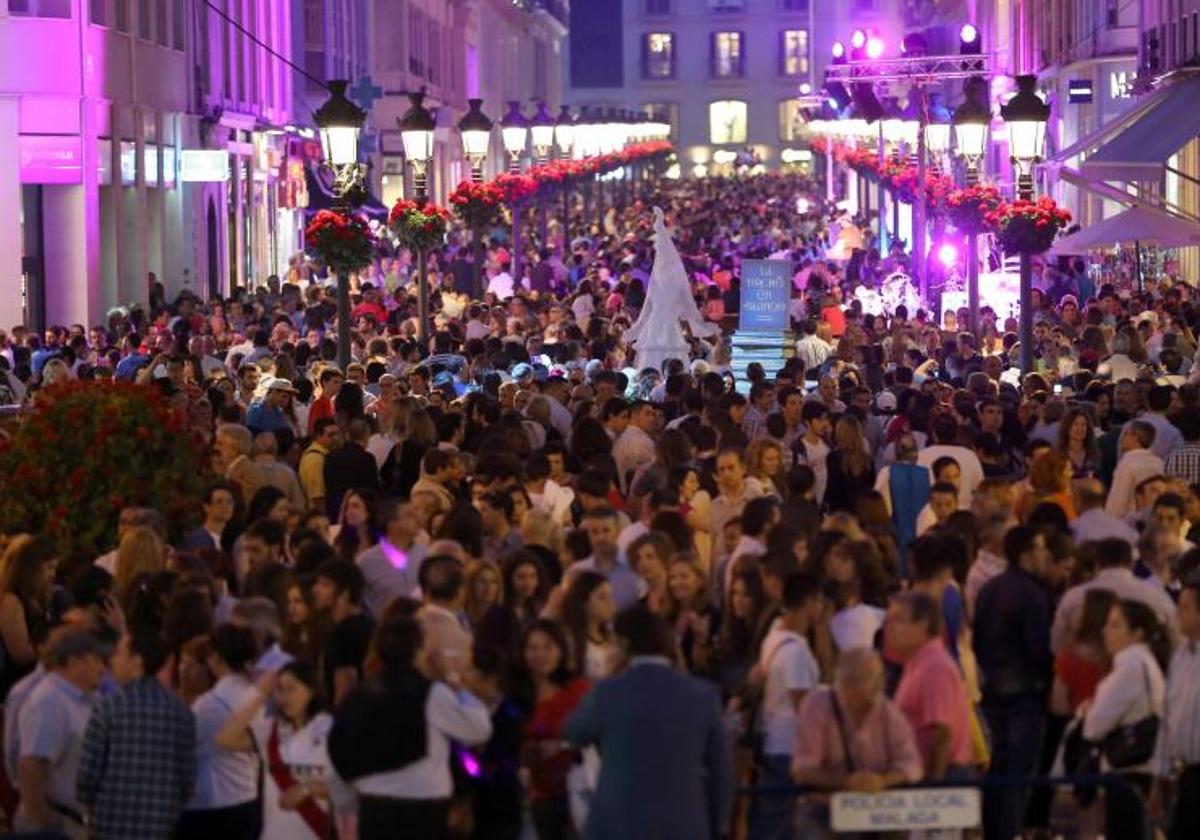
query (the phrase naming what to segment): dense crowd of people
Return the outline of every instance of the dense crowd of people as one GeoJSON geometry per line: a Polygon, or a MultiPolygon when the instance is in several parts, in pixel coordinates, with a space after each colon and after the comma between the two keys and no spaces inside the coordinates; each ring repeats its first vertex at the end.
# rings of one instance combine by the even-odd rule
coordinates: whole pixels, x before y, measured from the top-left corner
{"type": "Polygon", "coordinates": [[[828,836],[830,791],[874,792],[915,783],[983,785],[985,836],[1195,837],[1200,830],[1200,650],[1200,308],[1193,286],[1163,282],[1138,295],[1121,284],[1096,284],[1083,260],[1038,264],[1033,372],[1020,376],[1014,326],[985,306],[977,333],[956,331],[966,312],[864,310],[863,294],[907,266],[902,249],[879,255],[870,226],[822,204],[798,175],[658,182],[594,220],[579,206],[570,226],[532,244],[519,277],[501,235],[490,240],[478,288],[472,247],[456,237],[430,261],[433,318],[428,346],[417,341],[414,264],[403,252],[354,279],[352,363],[337,366],[334,295],[320,272],[298,258],[291,272],[225,301],[152,290],[149,307],[113,311],[105,324],[0,333],[0,403],[27,410],[47,387],[69,379],[137,382],[162,391],[211,448],[213,477],[190,528],[176,534],[163,510],[122,509],[109,553],[82,564],[36,533],[0,537],[0,695],[4,700],[2,805],[14,831],[103,840],[190,838],[779,838],[828,836]],[[644,302],[653,262],[648,207],[665,208],[702,312],[726,333],[691,341],[691,355],[643,370],[622,337],[644,302]],[[728,332],[735,325],[743,259],[790,260],[795,351],[777,372],[752,364],[735,383],[728,332]],[[1091,775],[1092,786],[1039,788],[1035,778],[1091,775]]]}

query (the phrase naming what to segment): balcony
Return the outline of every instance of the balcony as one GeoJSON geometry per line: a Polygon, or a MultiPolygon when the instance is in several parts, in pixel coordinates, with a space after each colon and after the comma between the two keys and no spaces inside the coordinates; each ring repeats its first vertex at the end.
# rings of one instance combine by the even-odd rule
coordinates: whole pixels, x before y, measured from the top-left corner
{"type": "Polygon", "coordinates": [[[512,0],[513,5],[527,12],[544,14],[556,21],[564,28],[569,27],[569,6],[567,0],[512,0]]]}

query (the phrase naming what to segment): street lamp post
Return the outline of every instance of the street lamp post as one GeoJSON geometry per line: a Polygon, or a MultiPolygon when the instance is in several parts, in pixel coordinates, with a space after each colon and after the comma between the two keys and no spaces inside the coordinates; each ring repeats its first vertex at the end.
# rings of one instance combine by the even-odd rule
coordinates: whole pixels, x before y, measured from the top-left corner
{"type": "MultiPolygon", "coordinates": [[[[319,129],[325,161],[334,173],[335,206],[338,212],[348,214],[351,209],[351,196],[360,189],[363,173],[358,163],[358,144],[360,132],[366,118],[366,112],[356,106],[345,95],[348,84],[347,80],[331,80],[328,85],[331,97],[312,115],[319,129]]],[[[351,362],[351,322],[349,276],[339,271],[337,278],[337,321],[338,327],[337,358],[343,373],[351,362]]]]}
{"type": "MultiPolygon", "coordinates": [[[[964,86],[967,98],[956,110],[952,118],[956,153],[963,160],[965,168],[965,183],[967,187],[977,186],[979,178],[979,166],[986,150],[987,134],[991,119],[991,113],[985,99],[981,98],[980,93],[986,94],[986,84],[980,79],[978,84],[964,86]]],[[[969,231],[966,236],[968,273],[967,284],[970,332],[978,336],[979,324],[979,277],[978,234],[969,231]]]]}
{"type": "MultiPolygon", "coordinates": [[[[406,158],[413,169],[414,199],[419,207],[424,207],[428,199],[427,185],[428,169],[433,157],[433,144],[436,122],[433,116],[423,105],[424,89],[409,94],[410,108],[398,121],[406,158]]],[[[429,288],[426,267],[426,252],[421,248],[418,253],[418,339],[425,353],[429,348],[429,288]]]]}
{"type": "MultiPolygon", "coordinates": [[[[568,105],[563,104],[554,125],[554,137],[562,161],[570,160],[575,139],[575,122],[568,105]]],[[[568,179],[562,192],[563,214],[562,259],[566,261],[570,240],[570,215],[571,197],[570,182],[568,179]]]]}
{"type": "MultiPolygon", "coordinates": [[[[1001,117],[1007,125],[1011,160],[1017,171],[1017,198],[1032,201],[1034,191],[1033,166],[1040,160],[1050,108],[1036,93],[1036,75],[1022,75],[1016,77],[1018,92],[1001,109],[1001,117]]],[[[1031,306],[1032,280],[1031,254],[1023,250],[1020,254],[1020,359],[1022,375],[1030,373],[1033,365],[1032,326],[1033,315],[1031,306]]]]}
{"type": "Polygon", "coordinates": [[[904,141],[908,148],[910,166],[914,165],[918,172],[911,214],[911,226],[912,250],[911,269],[917,280],[922,300],[927,299],[929,286],[926,270],[926,210],[923,196],[926,172],[925,125],[924,89],[915,86],[910,92],[902,124],[904,141]]]}
{"type": "MultiPolygon", "coordinates": [[[[509,174],[520,174],[520,158],[525,152],[529,127],[527,119],[522,114],[520,101],[509,101],[509,110],[501,120],[501,133],[506,152],[509,157],[509,174]]],[[[521,284],[521,271],[522,267],[520,233],[520,207],[516,203],[511,207],[512,227],[512,243],[511,270],[514,288],[521,284]]]]}
{"type": "MultiPolygon", "coordinates": [[[[529,119],[530,133],[537,164],[545,164],[549,162],[554,145],[555,119],[549,112],[545,101],[538,101],[535,115],[529,119]]],[[[539,193],[538,200],[539,234],[539,249],[546,249],[548,242],[548,217],[545,196],[539,193]]]]}
{"type": "MultiPolygon", "coordinates": [[[[477,98],[468,100],[469,110],[458,123],[465,156],[470,164],[472,181],[477,184],[483,182],[483,168],[490,146],[493,123],[481,110],[482,100],[477,98]]],[[[481,298],[483,293],[482,279],[485,248],[484,237],[485,232],[481,229],[473,230],[473,256],[472,293],[475,298],[481,298]]]]}

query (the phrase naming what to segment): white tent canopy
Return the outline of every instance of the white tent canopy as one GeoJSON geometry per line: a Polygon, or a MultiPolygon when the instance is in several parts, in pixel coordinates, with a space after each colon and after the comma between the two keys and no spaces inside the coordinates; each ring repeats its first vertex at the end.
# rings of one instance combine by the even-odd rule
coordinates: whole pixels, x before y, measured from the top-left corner
{"type": "Polygon", "coordinates": [[[1055,242],[1049,253],[1053,255],[1084,254],[1094,248],[1110,247],[1120,243],[1131,243],[1169,247],[1200,246],[1200,224],[1180,218],[1146,206],[1136,206],[1124,212],[1091,225],[1055,242]]]}

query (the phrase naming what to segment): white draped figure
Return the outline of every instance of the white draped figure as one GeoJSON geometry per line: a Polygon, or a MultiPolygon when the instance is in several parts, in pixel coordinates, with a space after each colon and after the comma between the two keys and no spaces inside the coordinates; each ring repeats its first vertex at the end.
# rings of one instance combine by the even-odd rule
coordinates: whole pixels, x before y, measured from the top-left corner
{"type": "Polygon", "coordinates": [[[720,327],[704,320],[692,296],[689,280],[676,247],[666,227],[663,212],[659,207],[654,207],[654,242],[656,253],[644,303],[636,321],[625,333],[625,340],[636,349],[636,364],[639,369],[650,368],[661,370],[663,362],[670,357],[686,362],[689,357],[689,346],[680,322],[686,321],[694,337],[710,337],[720,333],[720,327]]]}

